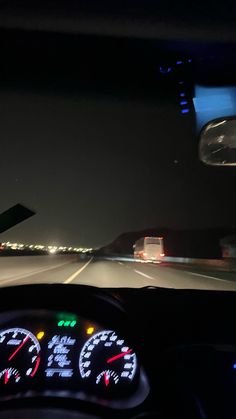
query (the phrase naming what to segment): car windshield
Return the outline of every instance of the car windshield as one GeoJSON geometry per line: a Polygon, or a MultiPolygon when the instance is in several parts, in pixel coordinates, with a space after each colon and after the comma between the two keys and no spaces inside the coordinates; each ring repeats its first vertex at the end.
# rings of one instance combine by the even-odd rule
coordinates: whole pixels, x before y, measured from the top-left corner
{"type": "Polygon", "coordinates": [[[0,108],[1,118],[0,130],[1,148],[0,285],[5,286],[25,283],[52,282],[87,284],[102,287],[135,287],[152,286],[172,288],[215,289],[236,290],[236,202],[235,198],[236,168],[208,166],[200,161],[198,147],[200,132],[204,125],[213,119],[236,114],[236,63],[232,45],[221,45],[128,39],[8,30],[1,32],[0,108]]]}

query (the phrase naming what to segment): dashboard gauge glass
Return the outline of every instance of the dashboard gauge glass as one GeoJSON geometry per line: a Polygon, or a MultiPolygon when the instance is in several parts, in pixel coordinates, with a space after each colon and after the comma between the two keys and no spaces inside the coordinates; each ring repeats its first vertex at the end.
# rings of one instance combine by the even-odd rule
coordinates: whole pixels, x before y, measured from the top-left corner
{"type": "Polygon", "coordinates": [[[117,333],[111,330],[104,330],[95,334],[86,342],[81,351],[79,361],[79,368],[82,379],[99,387],[105,389],[122,388],[126,389],[135,379],[137,372],[137,360],[136,355],[130,347],[125,343],[124,339],[120,338],[117,333]]]}
{"type": "Polygon", "coordinates": [[[123,409],[135,407],[144,401],[149,393],[150,388],[147,377],[143,368],[139,363],[132,345],[116,331],[105,327],[92,319],[81,316],[77,313],[63,311],[52,311],[44,309],[34,310],[14,310],[0,313],[0,401],[29,398],[42,397],[70,398],[102,406],[106,406],[113,409],[123,409]]]}
{"type": "Polygon", "coordinates": [[[20,328],[13,328],[9,329],[3,330],[0,333],[0,351],[1,355],[0,366],[0,383],[4,385],[8,385],[20,383],[25,379],[34,377],[38,369],[40,362],[40,352],[41,350],[40,345],[36,337],[28,330],[20,328]]]}

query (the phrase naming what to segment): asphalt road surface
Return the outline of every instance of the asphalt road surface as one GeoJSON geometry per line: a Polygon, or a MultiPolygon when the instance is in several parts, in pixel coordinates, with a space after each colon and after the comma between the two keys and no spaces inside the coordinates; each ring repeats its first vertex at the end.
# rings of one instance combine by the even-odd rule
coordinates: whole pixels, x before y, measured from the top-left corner
{"type": "Polygon", "coordinates": [[[9,286],[33,283],[49,283],[80,284],[104,287],[136,287],[153,286],[171,288],[196,289],[236,290],[236,272],[229,272],[209,271],[205,272],[199,271],[199,268],[182,269],[168,264],[145,264],[137,262],[114,260],[100,260],[92,257],[82,260],[75,256],[63,256],[0,257],[0,286],[9,286]]]}

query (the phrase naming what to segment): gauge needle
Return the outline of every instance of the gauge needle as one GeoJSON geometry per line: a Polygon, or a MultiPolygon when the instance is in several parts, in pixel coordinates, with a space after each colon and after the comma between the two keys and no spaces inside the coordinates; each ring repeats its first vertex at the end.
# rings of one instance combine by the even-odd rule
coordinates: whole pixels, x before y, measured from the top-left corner
{"type": "Polygon", "coordinates": [[[7,369],[4,375],[4,384],[8,384],[6,383],[8,382],[10,377],[9,374],[8,370],[7,369]]]}
{"type": "Polygon", "coordinates": [[[109,376],[105,371],[104,377],[105,385],[108,386],[109,384],[109,376]]]}
{"type": "Polygon", "coordinates": [[[127,350],[129,351],[123,352],[121,353],[108,359],[107,358],[107,363],[110,363],[130,353],[131,351],[132,353],[132,349],[127,350]]]}
{"type": "Polygon", "coordinates": [[[27,341],[29,338],[28,334],[23,340],[22,342],[16,349],[8,359],[8,361],[12,361],[11,360],[16,354],[23,346],[27,341]]]}

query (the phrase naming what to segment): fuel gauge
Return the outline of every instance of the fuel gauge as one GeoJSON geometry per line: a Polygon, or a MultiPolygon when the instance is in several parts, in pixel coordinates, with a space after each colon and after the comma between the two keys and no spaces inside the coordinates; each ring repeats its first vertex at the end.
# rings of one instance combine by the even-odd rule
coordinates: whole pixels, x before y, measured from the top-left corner
{"type": "Polygon", "coordinates": [[[105,387],[109,387],[117,384],[119,380],[119,377],[114,371],[110,370],[104,370],[97,376],[96,380],[96,384],[99,385],[99,384],[105,387]]]}

